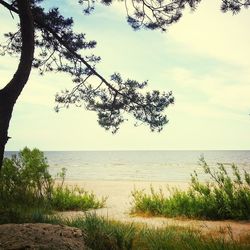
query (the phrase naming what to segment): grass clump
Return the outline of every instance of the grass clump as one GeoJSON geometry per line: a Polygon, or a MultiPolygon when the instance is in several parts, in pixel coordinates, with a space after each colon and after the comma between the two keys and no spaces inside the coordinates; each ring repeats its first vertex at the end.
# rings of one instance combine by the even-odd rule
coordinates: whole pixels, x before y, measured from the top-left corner
{"type": "Polygon", "coordinates": [[[125,224],[118,222],[105,219],[92,214],[87,214],[85,218],[79,218],[75,219],[68,224],[81,229],[85,232],[85,241],[87,245],[92,249],[104,250],[108,249],[117,250],[123,250],[127,249],[128,250],[133,249],[133,242],[136,235],[136,228],[131,224],[125,224]]]}
{"type": "Polygon", "coordinates": [[[62,169],[62,172],[57,175],[61,178],[61,184],[57,185],[55,183],[55,179],[53,179],[48,170],[49,166],[43,152],[37,149],[29,150],[31,149],[25,148],[18,153],[18,155],[13,155],[10,159],[5,157],[0,175],[0,212],[5,215],[10,214],[14,218],[19,218],[21,214],[29,214],[37,210],[49,212],[53,210],[84,210],[103,207],[106,199],[98,200],[95,195],[77,187],[71,188],[64,186],[64,182],[66,171],[66,169],[62,169]]]}
{"type": "Polygon", "coordinates": [[[245,170],[242,175],[235,164],[231,165],[232,172],[230,175],[223,164],[218,164],[217,170],[211,170],[204,158],[200,158],[200,163],[203,168],[204,172],[210,176],[210,181],[203,183],[199,181],[196,171],[191,177],[191,183],[189,189],[186,191],[182,191],[176,188],[171,190],[169,197],[165,196],[162,190],[156,191],[151,187],[151,193],[147,194],[142,190],[136,190],[132,192],[133,200],[133,205],[132,212],[137,213],[144,213],[152,215],[159,215],[168,217],[183,216],[191,218],[210,219],[216,219],[220,220],[225,219],[250,219],[250,175],[245,170]]]}
{"type": "Polygon", "coordinates": [[[97,200],[95,194],[93,193],[88,192],[85,190],[76,186],[72,188],[70,188],[66,186],[67,187],[57,187],[53,188],[52,193],[52,198],[50,202],[51,206],[56,210],[62,211],[69,210],[80,210],[85,211],[91,208],[94,209],[100,208],[104,206],[106,199],[107,198],[102,198],[101,200],[97,200]]]}

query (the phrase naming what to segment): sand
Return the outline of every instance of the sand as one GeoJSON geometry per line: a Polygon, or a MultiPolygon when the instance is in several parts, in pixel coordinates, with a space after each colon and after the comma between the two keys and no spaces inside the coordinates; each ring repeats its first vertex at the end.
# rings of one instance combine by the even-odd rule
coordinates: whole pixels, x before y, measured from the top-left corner
{"type": "MultiPolygon", "coordinates": [[[[152,227],[163,227],[169,225],[174,225],[194,228],[211,235],[215,235],[228,234],[228,230],[232,232],[232,236],[237,239],[241,238],[250,237],[250,221],[216,221],[194,220],[179,218],[180,219],[172,218],[132,216],[130,213],[132,199],[131,192],[135,189],[143,189],[148,193],[150,190],[150,186],[156,189],[162,188],[167,195],[167,186],[171,188],[175,186],[184,190],[188,188],[188,183],[172,182],[167,183],[165,182],[144,182],[140,181],[136,182],[132,181],[91,181],[85,180],[81,181],[66,181],[65,184],[72,186],[76,185],[89,191],[93,191],[99,198],[104,197],[108,197],[105,208],[94,210],[96,211],[89,211],[95,213],[98,215],[124,222],[132,222],[145,224],[152,227]]],[[[84,215],[84,212],[73,212],[65,212],[59,213],[65,217],[72,218],[84,215]]]]}
{"type": "Polygon", "coordinates": [[[0,249],[4,250],[25,249],[44,249],[57,250],[57,249],[64,250],[68,250],[70,249],[75,250],[83,250],[88,249],[84,243],[83,233],[80,229],[61,225],[55,225],[40,223],[33,224],[27,223],[29,224],[6,224],[0,225],[0,249]]]}

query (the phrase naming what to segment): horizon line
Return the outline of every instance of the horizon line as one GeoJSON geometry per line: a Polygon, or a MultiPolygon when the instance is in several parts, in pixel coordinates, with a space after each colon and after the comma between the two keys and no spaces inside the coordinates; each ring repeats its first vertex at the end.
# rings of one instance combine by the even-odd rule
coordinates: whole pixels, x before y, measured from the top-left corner
{"type": "MultiPolygon", "coordinates": [[[[250,149],[95,149],[91,149],[85,150],[87,149],[67,150],[62,150],[52,149],[54,150],[49,149],[45,149],[45,150],[37,148],[40,150],[46,152],[108,152],[112,151],[116,152],[127,151],[165,151],[250,151],[250,149]]],[[[23,149],[18,149],[20,150],[5,150],[5,152],[17,152],[23,149]]],[[[36,148],[38,147],[33,147],[36,148]]]]}

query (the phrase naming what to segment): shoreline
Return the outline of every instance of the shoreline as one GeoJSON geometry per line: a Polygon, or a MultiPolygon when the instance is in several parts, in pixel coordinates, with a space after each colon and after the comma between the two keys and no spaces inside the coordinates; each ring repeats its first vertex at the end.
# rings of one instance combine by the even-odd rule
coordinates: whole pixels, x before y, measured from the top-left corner
{"type": "MultiPolygon", "coordinates": [[[[98,198],[107,197],[106,205],[104,208],[88,211],[88,213],[92,213],[105,218],[127,223],[134,223],[156,228],[160,228],[168,226],[176,226],[187,227],[200,230],[202,232],[209,235],[220,236],[222,232],[228,232],[229,227],[234,238],[249,237],[250,235],[250,221],[239,221],[227,220],[223,221],[203,220],[199,220],[183,218],[150,217],[148,217],[137,215],[131,215],[130,212],[132,199],[131,192],[134,188],[143,189],[148,193],[150,190],[150,186],[156,189],[162,188],[164,192],[164,187],[168,186],[171,188],[177,187],[183,190],[187,189],[190,183],[170,182],[153,182],[117,181],[101,181],[83,180],[79,181],[65,180],[65,185],[82,187],[87,191],[93,192],[98,198]]],[[[57,213],[65,218],[72,219],[78,217],[85,216],[87,212],[77,211],[68,211],[57,213]]]]}

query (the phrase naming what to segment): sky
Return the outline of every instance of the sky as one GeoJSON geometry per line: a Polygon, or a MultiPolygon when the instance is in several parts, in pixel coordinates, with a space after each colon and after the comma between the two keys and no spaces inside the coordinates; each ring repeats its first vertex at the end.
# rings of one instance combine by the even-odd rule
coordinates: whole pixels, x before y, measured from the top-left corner
{"type": "MultiPolygon", "coordinates": [[[[142,30],[136,32],[127,24],[124,6],[122,2],[116,3],[108,7],[97,4],[95,11],[90,15],[84,16],[76,0],[57,0],[53,1],[45,1],[47,9],[53,6],[60,6],[60,11],[66,16],[75,18],[75,31],[86,33],[88,39],[97,40],[97,48],[93,51],[103,59],[97,67],[98,71],[107,78],[114,72],[120,72],[124,78],[134,78],[140,81],[149,80],[149,90],[156,89],[163,91],[172,91],[175,98],[175,104],[170,106],[166,111],[169,121],[161,133],[153,132],[145,125],[135,127],[133,118],[128,120],[115,135],[98,126],[96,113],[72,106],[57,113],[53,110],[55,106],[54,98],[56,93],[64,89],[70,89],[74,86],[69,77],[63,74],[48,74],[41,77],[36,70],[32,71],[30,78],[15,106],[9,130],[10,139],[6,147],[7,150],[19,150],[25,146],[38,148],[42,150],[215,150],[250,150],[250,33],[249,29],[250,17],[250,10],[243,10],[237,15],[220,13],[220,0],[203,0],[195,12],[187,10],[179,22],[171,26],[166,32],[142,30]]],[[[1,87],[11,79],[18,62],[18,58],[0,57],[1,87]]],[[[17,16],[13,19],[8,11],[0,7],[0,40],[2,44],[5,40],[2,33],[15,29],[15,24],[18,20],[17,16]]]]}

